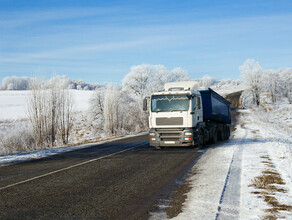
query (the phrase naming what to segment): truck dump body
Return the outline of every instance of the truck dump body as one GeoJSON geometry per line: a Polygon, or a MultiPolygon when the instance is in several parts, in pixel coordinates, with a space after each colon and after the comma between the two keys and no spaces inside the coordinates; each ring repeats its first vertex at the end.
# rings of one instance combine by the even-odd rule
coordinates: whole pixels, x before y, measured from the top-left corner
{"type": "Polygon", "coordinates": [[[228,101],[211,89],[207,89],[209,90],[204,90],[200,91],[202,99],[203,109],[203,117],[204,121],[209,120],[210,120],[226,124],[230,124],[231,123],[230,104],[228,101]]]}

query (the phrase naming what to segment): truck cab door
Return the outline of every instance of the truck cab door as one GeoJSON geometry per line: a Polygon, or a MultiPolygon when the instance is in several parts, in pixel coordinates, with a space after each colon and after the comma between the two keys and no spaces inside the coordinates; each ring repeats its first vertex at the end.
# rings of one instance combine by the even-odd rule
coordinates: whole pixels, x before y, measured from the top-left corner
{"type": "Polygon", "coordinates": [[[193,121],[193,126],[196,126],[198,122],[202,122],[203,120],[202,108],[201,101],[201,97],[199,96],[194,96],[192,99],[192,111],[193,117],[192,115],[193,121]]]}

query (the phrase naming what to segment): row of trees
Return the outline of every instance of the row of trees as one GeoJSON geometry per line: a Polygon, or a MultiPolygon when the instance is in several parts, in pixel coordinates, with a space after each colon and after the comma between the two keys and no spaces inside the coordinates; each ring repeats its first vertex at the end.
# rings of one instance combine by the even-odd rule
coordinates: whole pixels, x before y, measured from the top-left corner
{"type": "Polygon", "coordinates": [[[176,68],[172,70],[168,70],[164,65],[157,65],[141,64],[143,65],[132,66],[129,73],[125,76],[121,87],[115,85],[109,84],[106,87],[97,89],[90,102],[91,105],[89,117],[93,127],[98,131],[103,132],[108,135],[114,135],[122,133],[136,132],[146,130],[148,126],[147,115],[143,112],[142,107],[143,98],[153,92],[162,90],[164,83],[168,82],[177,81],[190,80],[189,73],[181,68],[176,68]]]}
{"type": "MultiPolygon", "coordinates": [[[[52,77],[52,78],[48,80],[44,80],[41,82],[43,87],[47,88],[51,88],[52,87],[56,84],[58,84],[61,88],[66,89],[88,90],[94,90],[99,87],[98,86],[97,84],[87,83],[81,80],[78,80],[70,79],[64,75],[57,75],[52,77]]],[[[4,77],[2,81],[2,85],[0,86],[0,90],[28,90],[32,89],[34,83],[36,79],[37,78],[35,78],[11,76],[9,77],[4,77]]]]}
{"type": "Polygon", "coordinates": [[[240,65],[240,72],[247,89],[250,93],[252,97],[252,103],[258,106],[261,102],[260,95],[263,93],[270,93],[272,101],[274,104],[279,98],[286,97],[292,104],[292,69],[288,68],[277,70],[266,70],[261,68],[260,63],[252,59],[247,59],[241,67],[240,65]]]}

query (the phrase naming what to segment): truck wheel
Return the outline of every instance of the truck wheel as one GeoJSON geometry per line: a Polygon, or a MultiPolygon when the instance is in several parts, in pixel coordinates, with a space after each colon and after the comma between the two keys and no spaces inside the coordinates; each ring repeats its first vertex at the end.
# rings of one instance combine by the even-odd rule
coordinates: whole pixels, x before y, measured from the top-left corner
{"type": "Polygon", "coordinates": [[[212,143],[215,143],[213,144],[217,143],[218,139],[218,135],[217,128],[213,134],[212,143]]]}
{"type": "Polygon", "coordinates": [[[228,140],[229,136],[228,131],[228,127],[226,127],[225,132],[225,140],[228,140]]]}
{"type": "Polygon", "coordinates": [[[230,136],[230,129],[231,128],[227,127],[226,134],[226,140],[229,140],[230,136]]]}
{"type": "Polygon", "coordinates": [[[222,129],[221,128],[218,132],[218,139],[219,141],[223,141],[225,138],[224,134],[224,130],[222,129]]]}
{"type": "Polygon", "coordinates": [[[223,140],[227,140],[227,128],[224,127],[223,132],[223,140]]]}
{"type": "Polygon", "coordinates": [[[161,147],[160,146],[156,146],[157,151],[158,150],[161,150],[161,147]]]}
{"type": "Polygon", "coordinates": [[[202,130],[200,130],[198,141],[198,148],[203,148],[204,146],[203,147],[204,143],[204,134],[202,130]]]}

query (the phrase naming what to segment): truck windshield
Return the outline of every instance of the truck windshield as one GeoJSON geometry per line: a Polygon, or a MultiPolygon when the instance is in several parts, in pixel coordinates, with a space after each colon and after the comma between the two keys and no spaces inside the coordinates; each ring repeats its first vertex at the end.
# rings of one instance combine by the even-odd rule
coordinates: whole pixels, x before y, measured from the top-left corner
{"type": "Polygon", "coordinates": [[[153,95],[151,101],[151,111],[154,112],[161,112],[180,111],[187,111],[189,108],[189,103],[190,101],[187,95],[185,94],[183,95],[153,95]]]}

